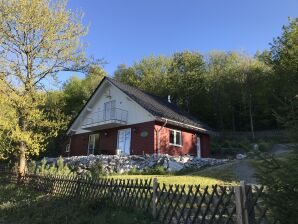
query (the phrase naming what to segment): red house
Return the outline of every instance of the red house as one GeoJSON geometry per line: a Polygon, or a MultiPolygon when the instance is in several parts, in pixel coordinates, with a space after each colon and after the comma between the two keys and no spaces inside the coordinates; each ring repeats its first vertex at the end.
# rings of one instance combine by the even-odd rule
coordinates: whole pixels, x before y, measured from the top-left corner
{"type": "Polygon", "coordinates": [[[171,103],[160,98],[144,92],[136,88],[120,82],[111,78],[106,77],[101,82],[80,112],[74,120],[67,132],[69,137],[67,144],[62,153],[65,156],[71,156],[95,154],[118,154],[116,153],[131,155],[154,154],[184,155],[188,154],[200,157],[208,157],[210,154],[210,129],[205,125],[187,113],[181,111],[178,107],[171,103]]]}

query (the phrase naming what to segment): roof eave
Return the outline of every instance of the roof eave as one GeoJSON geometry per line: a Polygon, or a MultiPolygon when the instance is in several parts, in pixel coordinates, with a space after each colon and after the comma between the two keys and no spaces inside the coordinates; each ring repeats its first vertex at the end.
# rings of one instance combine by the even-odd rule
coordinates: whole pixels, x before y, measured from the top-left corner
{"type": "Polygon", "coordinates": [[[163,122],[167,121],[168,124],[170,124],[185,128],[196,131],[200,133],[211,134],[213,133],[213,131],[200,127],[188,124],[181,122],[166,118],[162,117],[156,117],[156,120],[159,121],[163,122]]]}

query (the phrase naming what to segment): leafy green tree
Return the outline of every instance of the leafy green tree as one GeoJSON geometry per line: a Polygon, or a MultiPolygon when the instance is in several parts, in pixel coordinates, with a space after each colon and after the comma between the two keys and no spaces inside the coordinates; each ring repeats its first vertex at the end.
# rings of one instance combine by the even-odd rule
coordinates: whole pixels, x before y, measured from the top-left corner
{"type": "Polygon", "coordinates": [[[79,77],[74,76],[69,79],[64,85],[62,90],[63,94],[63,98],[64,102],[61,104],[65,107],[62,109],[66,115],[72,117],[76,116],[89,98],[100,82],[107,74],[106,73],[101,67],[97,66],[93,66],[88,70],[86,76],[82,79],[77,78],[79,77]]]}
{"type": "Polygon", "coordinates": [[[134,67],[126,67],[126,65],[124,64],[120,64],[117,68],[114,74],[115,79],[121,82],[126,83],[133,86],[137,86],[138,78],[135,71],[134,67]]]}
{"type": "Polygon", "coordinates": [[[291,100],[297,95],[298,83],[298,17],[294,19],[289,19],[289,25],[283,27],[283,32],[281,36],[274,39],[273,43],[271,44],[271,48],[268,61],[273,67],[275,74],[275,88],[273,89],[274,93],[278,99],[284,101],[291,100]]]}
{"type": "Polygon", "coordinates": [[[298,215],[297,200],[298,202],[298,176],[294,174],[298,173],[298,147],[297,143],[298,137],[298,90],[297,85],[298,69],[298,20],[296,19],[290,21],[290,26],[283,26],[283,34],[274,40],[270,53],[270,58],[275,73],[275,88],[282,92],[275,92],[279,99],[279,106],[275,112],[276,119],[283,127],[290,131],[290,135],[293,142],[296,142],[292,146],[289,154],[279,158],[273,157],[267,158],[263,158],[263,161],[258,168],[258,178],[261,184],[266,185],[266,196],[265,201],[271,210],[272,211],[272,215],[282,223],[292,224],[297,223],[298,215]]]}
{"type": "Polygon", "coordinates": [[[205,63],[202,55],[196,52],[184,51],[186,52],[176,53],[172,56],[172,62],[169,69],[170,77],[169,77],[171,85],[170,86],[177,104],[184,108],[187,112],[192,112],[198,104],[194,104],[195,101],[201,99],[197,97],[199,97],[201,92],[204,87],[204,78],[203,78],[205,70],[205,63]]]}
{"type": "Polygon", "coordinates": [[[47,79],[56,78],[58,73],[62,71],[81,71],[87,68],[87,61],[84,55],[84,48],[79,39],[86,34],[86,29],[81,22],[81,15],[72,13],[71,11],[66,9],[66,0],[51,1],[49,0],[0,0],[0,92],[6,106],[10,112],[8,116],[3,115],[1,132],[9,133],[14,145],[13,149],[18,156],[19,160],[19,174],[24,176],[26,164],[26,157],[38,154],[45,147],[48,137],[58,134],[56,130],[52,128],[52,122],[47,120],[47,117],[43,110],[45,100],[41,91],[44,87],[44,81],[47,79]]]}

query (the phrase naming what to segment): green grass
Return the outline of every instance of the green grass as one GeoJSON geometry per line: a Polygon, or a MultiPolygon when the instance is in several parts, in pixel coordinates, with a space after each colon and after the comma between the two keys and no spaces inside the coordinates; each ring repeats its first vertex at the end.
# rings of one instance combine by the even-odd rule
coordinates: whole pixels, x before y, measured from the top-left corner
{"type": "Polygon", "coordinates": [[[210,178],[218,180],[219,182],[223,182],[227,184],[237,184],[238,181],[234,173],[231,165],[230,164],[226,164],[219,167],[212,167],[202,170],[195,172],[190,175],[195,176],[196,176],[204,178],[210,178]]]}
{"type": "Polygon", "coordinates": [[[95,223],[99,224],[104,223],[118,224],[151,223],[150,217],[148,215],[134,211],[128,210],[118,209],[110,205],[98,202],[84,202],[71,199],[64,199],[57,197],[44,195],[25,188],[24,189],[12,184],[8,185],[0,185],[0,223],[11,224],[20,224],[18,223],[27,224],[35,224],[39,223],[48,224],[67,224],[69,223],[74,224],[95,223]]]}
{"type": "Polygon", "coordinates": [[[201,185],[202,187],[214,185],[223,185],[221,186],[237,185],[237,182],[232,180],[232,178],[228,179],[230,180],[224,180],[220,178],[221,174],[217,175],[216,174],[212,172],[208,172],[209,176],[202,171],[201,175],[197,173],[190,175],[192,176],[185,176],[163,175],[114,175],[106,176],[110,178],[129,179],[151,179],[155,177],[157,178],[159,183],[163,184],[163,183],[168,185],[173,184],[173,185],[177,184],[184,185],[201,185]]]}

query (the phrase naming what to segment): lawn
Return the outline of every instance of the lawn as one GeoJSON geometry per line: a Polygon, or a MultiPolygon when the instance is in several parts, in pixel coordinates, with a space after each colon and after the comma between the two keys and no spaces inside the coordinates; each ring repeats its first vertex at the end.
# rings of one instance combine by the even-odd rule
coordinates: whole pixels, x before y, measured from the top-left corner
{"type": "Polygon", "coordinates": [[[233,185],[238,185],[238,181],[234,175],[231,170],[226,169],[217,167],[219,168],[206,169],[199,171],[190,170],[177,175],[126,175],[128,174],[120,175],[112,175],[106,176],[110,178],[129,179],[151,179],[156,177],[159,183],[165,184],[170,185],[168,184],[193,185],[199,185],[203,187],[207,186],[216,185],[228,186],[233,185]]]}
{"type": "Polygon", "coordinates": [[[95,223],[99,224],[104,223],[109,223],[114,224],[121,223],[125,224],[142,223],[151,223],[150,218],[145,214],[133,211],[119,209],[99,202],[83,202],[71,199],[65,199],[41,194],[23,187],[21,188],[13,184],[7,185],[0,184],[0,223],[11,224],[21,223],[24,224],[38,224],[36,223],[50,224],[61,223],[65,224],[69,223],[74,224],[95,223]]]}

